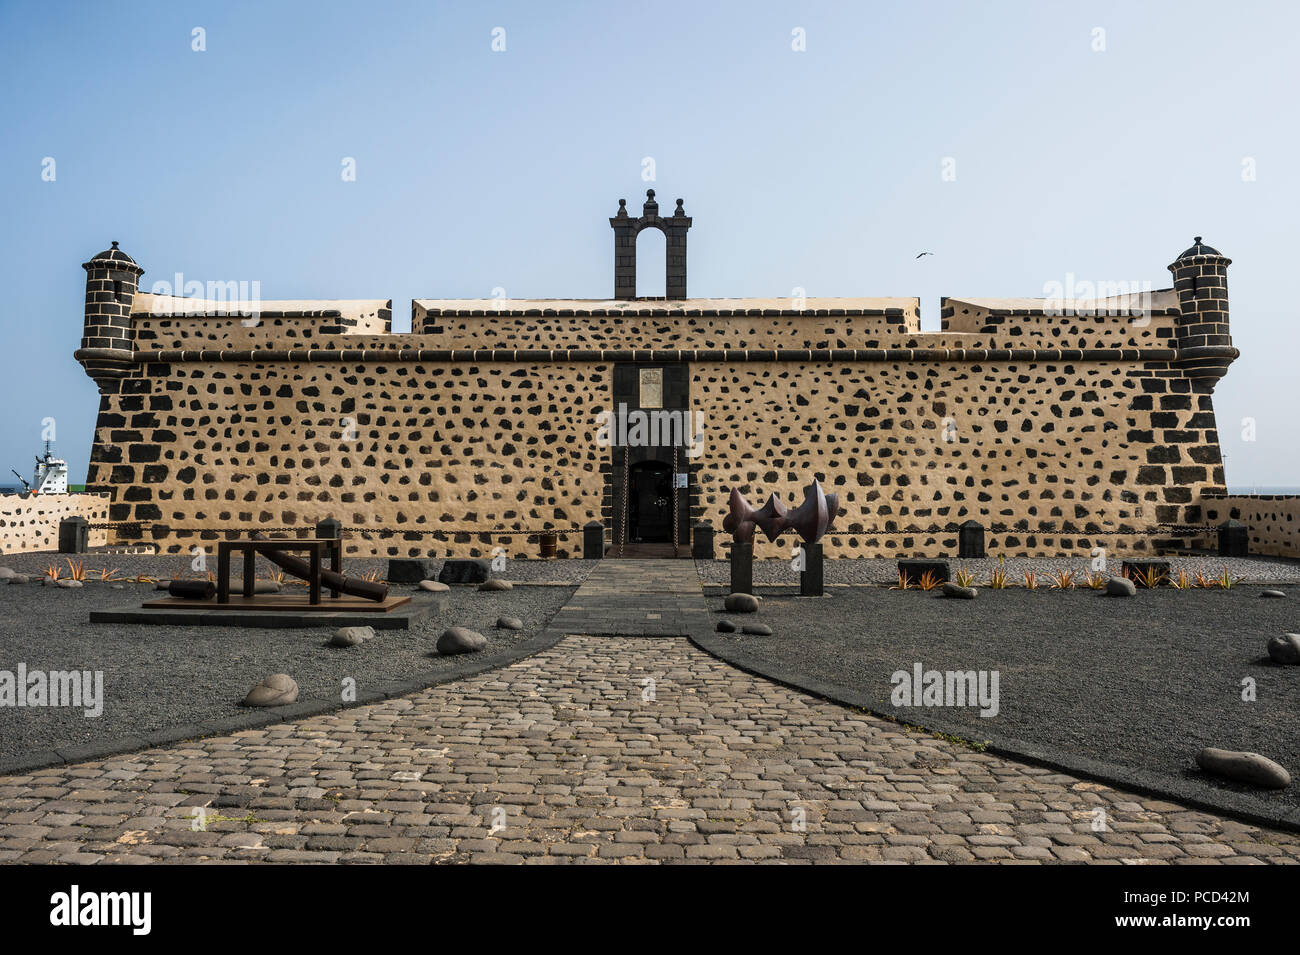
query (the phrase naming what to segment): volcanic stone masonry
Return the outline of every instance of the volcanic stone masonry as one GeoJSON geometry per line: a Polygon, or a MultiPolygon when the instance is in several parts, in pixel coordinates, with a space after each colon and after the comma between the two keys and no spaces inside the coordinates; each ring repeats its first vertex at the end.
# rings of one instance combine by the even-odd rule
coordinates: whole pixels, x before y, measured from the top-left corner
{"type": "MultiPolygon", "coordinates": [[[[513,556],[535,555],[538,532],[557,532],[559,556],[581,556],[583,524],[602,522],[608,539],[689,539],[700,521],[720,529],[732,486],[759,503],[771,493],[795,501],[813,477],[838,494],[844,510],[824,542],[826,557],[955,555],[958,526],[972,518],[986,527],[989,552],[1011,555],[1136,554],[1207,540],[1207,506],[1226,518],[1225,483],[1211,392],[1237,354],[1230,342],[1225,257],[1198,239],[1170,265],[1174,288],[1133,299],[1066,302],[945,298],[940,333],[921,333],[917,299],[686,299],[686,216],[680,200],[674,215],[661,218],[651,192],[640,217],[614,216],[616,295],[612,300],[417,300],[412,307],[412,334],[393,335],[390,301],[260,302],[250,319],[228,303],[164,297],[137,288],[143,270],[116,245],[88,260],[84,336],[76,356],[101,393],[86,491],[111,495],[106,531],[111,543],[152,542],[170,553],[256,530],[308,537],[327,516],[341,520],[352,556],[487,556],[498,546],[513,556]],[[690,428],[631,446],[599,439],[602,412],[619,412],[690,413],[690,428]],[[668,299],[635,296],[635,236],[648,227],[668,235],[668,299]]],[[[788,544],[759,540],[755,557],[787,556],[788,544]]]]}

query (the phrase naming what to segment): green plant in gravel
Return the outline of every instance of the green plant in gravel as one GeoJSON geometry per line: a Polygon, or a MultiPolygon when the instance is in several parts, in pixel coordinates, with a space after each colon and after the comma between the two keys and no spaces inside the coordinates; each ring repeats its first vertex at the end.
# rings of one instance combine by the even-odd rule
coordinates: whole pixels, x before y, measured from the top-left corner
{"type": "Polygon", "coordinates": [[[957,570],[953,576],[953,581],[959,586],[968,588],[974,585],[975,579],[974,574],[964,567],[957,570]]]}
{"type": "Polygon", "coordinates": [[[1008,586],[1008,577],[1006,572],[1000,567],[992,570],[990,576],[989,585],[991,589],[998,590],[1006,589],[1008,586]]]}
{"type": "Polygon", "coordinates": [[[1176,578],[1170,578],[1170,584],[1173,588],[1183,590],[1192,589],[1193,583],[1186,571],[1187,570],[1180,570],[1176,578]]]}
{"type": "Polygon", "coordinates": [[[1147,589],[1156,589],[1165,578],[1165,574],[1152,567],[1150,567],[1145,570],[1136,570],[1130,575],[1135,583],[1147,589]]]}
{"type": "Polygon", "coordinates": [[[1223,567],[1220,575],[1215,582],[1219,587],[1226,590],[1246,580],[1244,576],[1232,577],[1226,566],[1223,567]]]}

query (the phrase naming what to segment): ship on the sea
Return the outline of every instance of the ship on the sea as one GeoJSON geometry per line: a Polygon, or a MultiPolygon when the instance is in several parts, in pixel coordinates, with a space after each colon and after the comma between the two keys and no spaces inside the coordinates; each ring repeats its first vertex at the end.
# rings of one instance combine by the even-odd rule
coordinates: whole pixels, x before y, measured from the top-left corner
{"type": "Polygon", "coordinates": [[[35,456],[35,464],[33,480],[29,483],[16,469],[10,469],[23,485],[22,493],[51,494],[68,494],[68,466],[65,460],[55,457],[51,449],[51,442],[46,440],[44,454],[35,456]]]}

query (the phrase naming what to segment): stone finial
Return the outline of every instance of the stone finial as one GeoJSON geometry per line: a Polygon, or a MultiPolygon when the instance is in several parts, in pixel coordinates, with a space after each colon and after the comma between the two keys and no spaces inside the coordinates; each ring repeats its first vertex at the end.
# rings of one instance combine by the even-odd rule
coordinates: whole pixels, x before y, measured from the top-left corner
{"type": "Polygon", "coordinates": [[[618,218],[627,218],[628,216],[626,205],[626,199],[620,199],[618,203],[619,207],[617,214],[616,214],[618,218]]]}
{"type": "Polygon", "coordinates": [[[644,216],[649,217],[657,217],[658,213],[658,204],[655,198],[655,189],[648,189],[646,193],[647,198],[644,204],[643,211],[644,216]]]}
{"type": "Polygon", "coordinates": [[[674,217],[683,217],[686,215],[684,209],[684,200],[679,197],[676,201],[676,209],[674,213],[674,217]]]}

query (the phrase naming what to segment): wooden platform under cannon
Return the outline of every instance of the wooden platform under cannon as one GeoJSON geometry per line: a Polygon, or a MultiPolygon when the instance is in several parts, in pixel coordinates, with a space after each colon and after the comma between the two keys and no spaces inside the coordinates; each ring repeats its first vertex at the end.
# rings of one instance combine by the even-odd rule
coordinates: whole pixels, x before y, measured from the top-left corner
{"type": "Polygon", "coordinates": [[[370,626],[376,629],[410,629],[414,621],[441,612],[443,603],[438,595],[390,596],[381,602],[352,597],[324,598],[319,604],[311,605],[307,593],[258,594],[255,598],[231,595],[228,603],[220,604],[213,600],[196,600],[161,596],[134,608],[90,611],[90,623],[103,623],[184,626],[220,626],[254,628],[335,628],[349,626],[370,626]]]}
{"type": "Polygon", "coordinates": [[[233,611],[291,612],[321,614],[344,613],[387,613],[411,601],[411,597],[390,595],[380,602],[341,594],[337,597],[327,597],[315,604],[311,603],[309,593],[280,593],[249,596],[232,594],[224,604],[212,600],[190,599],[167,596],[147,601],[142,606],[147,609],[195,609],[233,611]]]}

